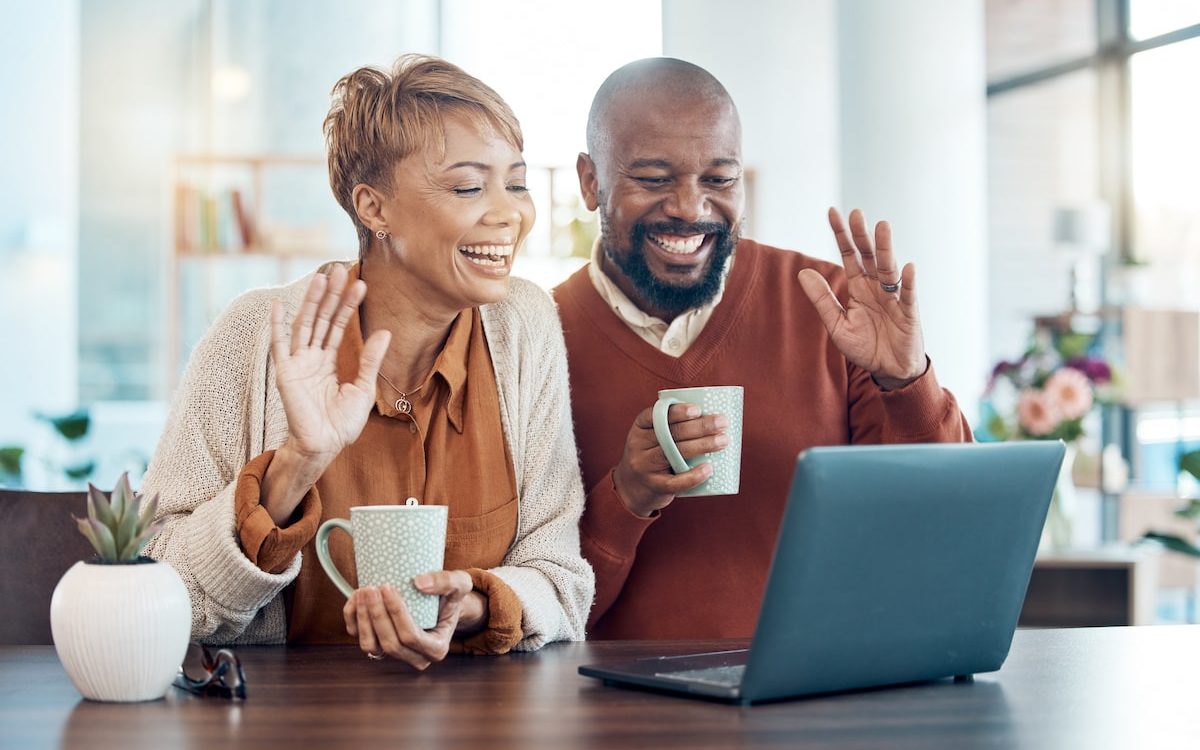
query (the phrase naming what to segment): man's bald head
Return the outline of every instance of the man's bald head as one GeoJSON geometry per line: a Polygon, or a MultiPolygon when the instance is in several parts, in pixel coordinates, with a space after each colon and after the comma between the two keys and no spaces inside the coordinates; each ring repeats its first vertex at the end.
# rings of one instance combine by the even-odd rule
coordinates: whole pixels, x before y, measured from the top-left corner
{"type": "Polygon", "coordinates": [[[710,108],[717,106],[730,114],[740,130],[736,108],[727,90],[712,74],[697,65],[674,58],[661,57],[643,59],[626,64],[612,73],[602,84],[595,95],[589,114],[587,125],[587,149],[593,159],[606,158],[610,143],[612,127],[615,122],[643,107],[686,106],[701,105],[710,108]]]}

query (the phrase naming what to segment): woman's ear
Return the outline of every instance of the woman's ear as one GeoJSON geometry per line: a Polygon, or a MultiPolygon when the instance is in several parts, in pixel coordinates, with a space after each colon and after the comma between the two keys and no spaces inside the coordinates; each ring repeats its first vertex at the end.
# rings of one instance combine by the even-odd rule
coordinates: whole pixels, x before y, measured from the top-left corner
{"type": "Polygon", "coordinates": [[[387,220],[383,213],[384,196],[375,188],[364,183],[356,184],[352,191],[352,201],[359,220],[373,233],[380,230],[387,232],[391,231],[387,225],[387,220]]]}

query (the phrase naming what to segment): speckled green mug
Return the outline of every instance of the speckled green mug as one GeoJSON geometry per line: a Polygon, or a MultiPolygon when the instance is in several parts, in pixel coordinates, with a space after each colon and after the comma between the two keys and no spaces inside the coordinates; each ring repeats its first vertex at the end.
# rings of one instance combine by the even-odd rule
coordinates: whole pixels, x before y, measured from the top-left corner
{"type": "Polygon", "coordinates": [[[711,386],[660,390],[658,399],[653,408],[653,423],[657,439],[675,473],[682,473],[706,462],[712,465],[714,474],[695,488],[682,492],[679,496],[701,496],[737,494],[740,486],[740,463],[744,389],[740,386],[711,386]],[[730,442],[724,449],[685,460],[672,439],[667,419],[669,406],[680,403],[689,403],[700,407],[701,414],[723,414],[730,423],[726,430],[730,442]]]}
{"type": "Polygon", "coordinates": [[[448,514],[447,506],[419,504],[411,497],[406,505],[355,506],[350,509],[350,520],[331,519],[322,524],[316,535],[316,552],[324,571],[343,594],[349,598],[354,590],[336,567],[329,554],[328,539],[333,529],[340,528],[352,537],[359,586],[376,586],[389,585],[400,594],[417,626],[427,630],[436,626],[440,597],[419,592],[411,582],[415,575],[441,570],[443,566],[448,514]]]}

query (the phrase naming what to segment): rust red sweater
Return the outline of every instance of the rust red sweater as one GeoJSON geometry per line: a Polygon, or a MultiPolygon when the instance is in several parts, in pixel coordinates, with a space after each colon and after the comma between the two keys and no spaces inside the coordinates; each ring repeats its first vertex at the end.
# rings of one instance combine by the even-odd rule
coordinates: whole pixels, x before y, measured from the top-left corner
{"type": "Polygon", "coordinates": [[[863,370],[850,365],[833,344],[795,276],[801,268],[818,269],[844,302],[847,287],[843,269],[833,264],[742,239],[720,304],[696,341],[681,357],[673,358],[645,343],[607,308],[583,268],[554,290],[567,343],[574,421],[588,499],[582,522],[582,551],[596,571],[597,593],[589,624],[589,638],[645,639],[751,637],[755,623],[797,453],[810,446],[836,444],[969,441],[971,432],[952,395],[938,385],[932,368],[904,389],[884,393],[863,370]],[[745,389],[741,492],[734,496],[679,498],[652,518],[643,519],[627,512],[613,488],[612,471],[622,455],[625,438],[637,413],[653,404],[659,389],[704,385],[742,385],[745,389]]]}

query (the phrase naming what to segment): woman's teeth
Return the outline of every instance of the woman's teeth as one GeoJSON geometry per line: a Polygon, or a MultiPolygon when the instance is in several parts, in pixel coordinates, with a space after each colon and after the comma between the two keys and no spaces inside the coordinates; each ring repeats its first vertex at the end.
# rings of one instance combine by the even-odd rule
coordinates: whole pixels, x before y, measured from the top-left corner
{"type": "Polygon", "coordinates": [[[673,254],[692,254],[703,244],[706,235],[702,234],[683,237],[672,235],[658,235],[652,234],[648,237],[660,247],[673,254]]]}
{"type": "Polygon", "coordinates": [[[483,267],[502,267],[506,265],[508,258],[513,254],[514,245],[478,245],[466,246],[458,246],[458,251],[466,256],[472,262],[483,267]]]}

